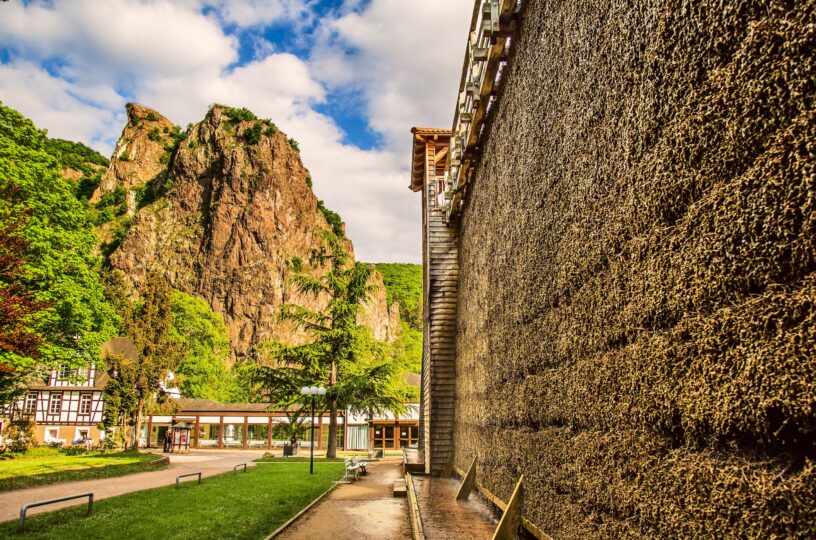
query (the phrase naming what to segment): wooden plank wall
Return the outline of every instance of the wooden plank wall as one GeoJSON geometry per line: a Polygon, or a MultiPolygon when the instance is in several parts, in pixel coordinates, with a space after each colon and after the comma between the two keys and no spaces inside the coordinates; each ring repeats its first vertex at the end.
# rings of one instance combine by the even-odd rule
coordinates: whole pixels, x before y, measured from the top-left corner
{"type": "Polygon", "coordinates": [[[437,196],[439,189],[436,174],[436,153],[447,148],[449,142],[440,143],[428,139],[426,148],[427,156],[425,186],[423,191],[424,265],[424,317],[422,406],[426,474],[439,475],[453,456],[453,432],[455,401],[455,367],[456,315],[459,273],[458,262],[458,228],[446,225],[446,213],[437,207],[437,196]]]}

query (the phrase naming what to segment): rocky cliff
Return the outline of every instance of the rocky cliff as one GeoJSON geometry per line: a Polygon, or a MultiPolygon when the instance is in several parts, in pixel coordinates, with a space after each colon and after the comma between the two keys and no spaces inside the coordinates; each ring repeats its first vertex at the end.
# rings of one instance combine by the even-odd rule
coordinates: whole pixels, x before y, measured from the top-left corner
{"type": "MultiPolygon", "coordinates": [[[[115,190],[125,191],[129,224],[118,247],[109,256],[109,262],[137,285],[149,269],[160,269],[177,289],[206,299],[215,312],[222,314],[229,329],[234,358],[251,357],[256,344],[275,338],[290,343],[300,343],[306,336],[275,318],[279,306],[285,302],[294,302],[318,309],[322,299],[300,297],[289,282],[293,261],[307,260],[312,250],[319,245],[321,231],[330,228],[309,185],[309,173],[301,161],[296,144],[267,120],[255,120],[251,113],[217,105],[211,107],[204,120],[190,127],[186,135],[174,128],[171,122],[156,112],[139,105],[128,106],[128,121],[94,201],[115,190]]],[[[391,341],[399,330],[398,306],[388,307],[381,275],[374,275],[375,290],[360,319],[373,330],[375,338],[391,341]]]]}

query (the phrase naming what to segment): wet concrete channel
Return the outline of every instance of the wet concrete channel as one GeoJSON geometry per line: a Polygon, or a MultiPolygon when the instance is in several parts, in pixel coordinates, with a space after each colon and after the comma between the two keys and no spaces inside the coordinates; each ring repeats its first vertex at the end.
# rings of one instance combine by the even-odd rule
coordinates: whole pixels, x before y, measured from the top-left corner
{"type": "Polygon", "coordinates": [[[473,492],[467,501],[457,501],[455,498],[460,485],[460,481],[450,478],[443,478],[415,475],[410,475],[419,510],[423,533],[428,540],[489,539],[493,536],[497,523],[489,506],[473,492]]]}

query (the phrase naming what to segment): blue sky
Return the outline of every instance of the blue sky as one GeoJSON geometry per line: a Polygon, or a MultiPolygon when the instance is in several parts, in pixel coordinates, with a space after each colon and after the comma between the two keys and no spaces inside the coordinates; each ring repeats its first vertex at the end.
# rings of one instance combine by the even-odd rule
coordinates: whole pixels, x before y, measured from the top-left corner
{"type": "Polygon", "coordinates": [[[247,107],[261,116],[272,118],[286,133],[299,141],[304,162],[311,172],[316,193],[343,216],[360,260],[420,262],[420,198],[407,189],[410,160],[410,128],[415,125],[448,127],[451,122],[473,0],[104,0],[13,1],[0,3],[0,101],[23,112],[53,136],[82,141],[109,155],[124,124],[124,103],[132,100],[154,108],[181,126],[200,120],[211,102],[247,107]]]}

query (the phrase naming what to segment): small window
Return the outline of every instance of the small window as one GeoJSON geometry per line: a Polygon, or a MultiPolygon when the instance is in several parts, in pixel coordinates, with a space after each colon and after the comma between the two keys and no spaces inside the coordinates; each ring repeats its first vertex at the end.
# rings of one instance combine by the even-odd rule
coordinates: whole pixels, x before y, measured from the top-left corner
{"type": "Polygon", "coordinates": [[[62,393],[51,393],[49,401],[49,414],[60,414],[61,410],[62,400],[62,393]]]}
{"type": "Polygon", "coordinates": [[[79,409],[79,415],[89,415],[91,411],[91,406],[92,398],[91,394],[81,394],[80,398],[79,409]]]}
{"type": "Polygon", "coordinates": [[[59,431],[58,428],[49,428],[48,431],[48,438],[51,439],[57,439],[59,431]]]}
{"type": "Polygon", "coordinates": [[[80,381],[78,382],[87,382],[89,379],[90,373],[90,369],[89,367],[85,367],[83,368],[79,368],[77,371],[80,381]]]}
{"type": "Polygon", "coordinates": [[[70,379],[73,374],[73,370],[69,367],[65,365],[61,365],[59,369],[58,375],[58,379],[62,381],[66,381],[70,379]]]}
{"type": "Polygon", "coordinates": [[[36,411],[37,400],[38,394],[36,393],[31,393],[27,395],[25,402],[25,409],[24,409],[26,413],[35,413],[36,411]]]}

